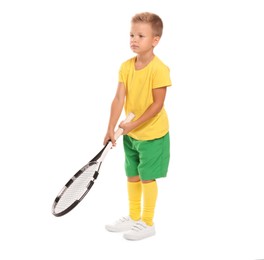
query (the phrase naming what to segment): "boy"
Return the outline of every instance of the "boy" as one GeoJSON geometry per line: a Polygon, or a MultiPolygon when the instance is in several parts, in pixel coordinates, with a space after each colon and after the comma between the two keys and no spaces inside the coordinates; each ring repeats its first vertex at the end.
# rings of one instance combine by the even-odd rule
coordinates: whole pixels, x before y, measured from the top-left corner
{"type": "Polygon", "coordinates": [[[158,189],[157,188],[156,178],[166,177],[169,163],[170,152],[169,141],[169,125],[167,115],[163,105],[165,100],[166,92],[166,87],[171,86],[170,73],[169,69],[154,53],[154,49],[159,42],[162,35],[163,25],[161,18],[157,15],[152,13],[145,12],[134,15],[131,20],[130,47],[136,56],[124,62],[121,66],[119,73],[119,81],[115,97],[112,102],[108,129],[104,141],[105,145],[109,139],[115,146],[114,134],[114,130],[123,109],[124,107],[126,114],[132,111],[135,115],[134,121],[127,123],[121,122],[120,126],[123,130],[123,142],[125,154],[125,169],[127,177],[127,185],[129,205],[129,216],[120,219],[114,223],[106,226],[107,230],[113,232],[124,232],[124,238],[131,240],[137,240],[149,237],[155,234],[155,227],[153,221],[158,189]],[[141,213],[141,197],[143,194],[143,209],[141,213]]]}

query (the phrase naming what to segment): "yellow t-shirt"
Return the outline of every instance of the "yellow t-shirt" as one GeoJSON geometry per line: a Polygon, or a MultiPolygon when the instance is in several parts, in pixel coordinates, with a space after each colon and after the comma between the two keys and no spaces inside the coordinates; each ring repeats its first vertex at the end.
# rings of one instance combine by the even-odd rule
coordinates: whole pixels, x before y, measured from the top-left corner
{"type": "MultiPolygon", "coordinates": [[[[171,86],[170,71],[168,67],[167,67],[156,55],[147,66],[140,70],[135,69],[136,56],[122,63],[119,73],[119,82],[124,84],[126,91],[125,110],[126,114],[133,112],[136,116],[134,120],[140,117],[153,102],[153,98],[152,89],[171,86]]],[[[164,107],[157,115],[146,122],[139,127],[131,131],[128,135],[137,140],[150,140],[162,137],[169,131],[169,124],[167,114],[164,107]]]]}

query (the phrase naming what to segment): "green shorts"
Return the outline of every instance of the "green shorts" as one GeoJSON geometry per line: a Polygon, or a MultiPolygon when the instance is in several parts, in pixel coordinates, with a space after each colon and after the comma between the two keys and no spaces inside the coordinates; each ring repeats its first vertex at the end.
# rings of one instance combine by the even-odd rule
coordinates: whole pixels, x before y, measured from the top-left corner
{"type": "Polygon", "coordinates": [[[166,177],[168,169],[170,157],[170,141],[169,132],[166,135],[160,138],[152,140],[142,141],[136,140],[126,135],[123,136],[123,142],[125,154],[125,169],[127,177],[139,176],[141,180],[151,180],[163,177],[166,177]]]}

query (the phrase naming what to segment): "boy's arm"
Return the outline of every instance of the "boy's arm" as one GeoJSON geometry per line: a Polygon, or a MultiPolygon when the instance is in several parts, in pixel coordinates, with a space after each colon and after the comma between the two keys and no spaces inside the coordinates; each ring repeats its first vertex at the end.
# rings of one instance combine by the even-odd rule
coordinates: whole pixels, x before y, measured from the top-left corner
{"type": "Polygon", "coordinates": [[[124,129],[123,133],[124,135],[136,128],[159,113],[163,107],[166,95],[166,87],[160,87],[162,88],[157,88],[152,90],[153,94],[153,102],[141,116],[136,120],[135,121],[124,124],[122,123],[118,126],[124,129]]]}
{"type": "Polygon", "coordinates": [[[107,132],[105,137],[104,140],[104,144],[106,144],[110,139],[114,146],[115,144],[114,134],[114,130],[115,128],[117,123],[123,109],[125,97],[126,93],[124,84],[119,82],[118,85],[116,93],[111,105],[111,110],[110,115],[107,132]]]}

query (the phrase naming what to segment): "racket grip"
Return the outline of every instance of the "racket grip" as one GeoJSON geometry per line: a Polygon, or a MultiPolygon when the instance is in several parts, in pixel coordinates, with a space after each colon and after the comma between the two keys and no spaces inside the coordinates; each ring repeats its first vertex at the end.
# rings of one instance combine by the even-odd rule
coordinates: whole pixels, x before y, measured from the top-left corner
{"type": "MultiPolygon", "coordinates": [[[[132,120],[135,116],[131,111],[127,116],[125,120],[124,119],[124,123],[128,123],[128,122],[132,121],[132,120]]],[[[123,129],[121,128],[117,128],[119,129],[115,132],[114,137],[116,141],[122,134],[123,132],[123,129]]]]}

